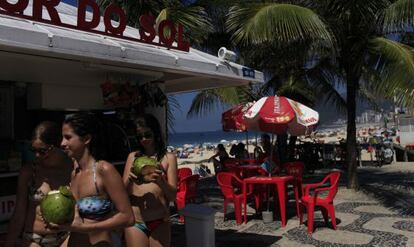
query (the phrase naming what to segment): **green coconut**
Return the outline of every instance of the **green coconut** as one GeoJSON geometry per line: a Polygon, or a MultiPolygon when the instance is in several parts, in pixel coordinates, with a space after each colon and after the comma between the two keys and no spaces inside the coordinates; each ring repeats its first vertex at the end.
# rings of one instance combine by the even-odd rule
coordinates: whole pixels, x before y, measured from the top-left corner
{"type": "Polygon", "coordinates": [[[71,192],[67,186],[61,186],[58,190],[54,190],[49,192],[41,202],[40,206],[43,218],[48,223],[60,224],[64,224],[71,223],[74,217],[74,209],[76,202],[71,192]]]}
{"type": "Polygon", "coordinates": [[[131,170],[138,178],[142,177],[143,171],[144,170],[152,170],[150,171],[148,171],[148,173],[158,168],[158,162],[156,159],[148,157],[149,156],[143,156],[135,159],[131,170]]]}

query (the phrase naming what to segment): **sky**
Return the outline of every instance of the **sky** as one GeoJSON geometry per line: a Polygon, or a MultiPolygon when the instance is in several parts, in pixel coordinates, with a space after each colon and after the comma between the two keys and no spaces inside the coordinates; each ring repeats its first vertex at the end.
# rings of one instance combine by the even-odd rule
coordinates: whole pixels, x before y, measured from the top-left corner
{"type": "MultiPolygon", "coordinates": [[[[197,118],[187,119],[186,115],[191,105],[192,101],[197,92],[191,93],[176,94],[174,95],[178,102],[180,106],[181,110],[177,111],[173,111],[175,115],[174,130],[178,133],[186,132],[211,131],[221,130],[221,115],[222,109],[218,109],[210,114],[201,118],[197,118]]],[[[77,5],[77,0],[63,0],[61,1],[75,6],[77,5]]]]}
{"type": "Polygon", "coordinates": [[[189,93],[178,94],[174,96],[178,101],[181,107],[181,111],[174,111],[175,115],[174,129],[177,133],[188,132],[197,132],[214,131],[221,130],[221,113],[225,109],[217,109],[209,114],[202,117],[193,118],[187,119],[186,115],[191,105],[191,103],[197,92],[189,93]]]}

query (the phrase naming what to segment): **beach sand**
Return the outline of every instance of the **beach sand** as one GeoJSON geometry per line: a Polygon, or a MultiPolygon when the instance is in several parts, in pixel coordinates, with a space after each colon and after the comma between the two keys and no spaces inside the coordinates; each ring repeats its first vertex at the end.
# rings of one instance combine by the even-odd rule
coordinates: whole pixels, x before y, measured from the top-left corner
{"type": "MultiPolygon", "coordinates": [[[[209,162],[208,159],[215,154],[214,150],[207,151],[209,150],[195,150],[195,152],[190,154],[188,158],[177,158],[179,168],[188,167],[193,170],[201,165],[204,165],[208,167],[213,174],[214,170],[213,162],[209,162]]],[[[312,141],[316,140],[318,142],[328,144],[334,143],[338,144],[340,139],[346,139],[346,133],[343,131],[338,131],[331,136],[317,137],[315,135],[314,139],[302,137],[298,138],[301,141],[312,141]]],[[[371,161],[371,156],[366,150],[362,150],[361,155],[361,161],[371,161]]],[[[252,144],[248,144],[248,149],[249,153],[253,153],[254,147],[256,147],[252,144]]],[[[229,150],[230,152],[231,145],[225,145],[226,149],[229,154],[229,150]]],[[[256,141],[252,139],[249,141],[253,142],[256,141]]],[[[240,140],[240,141],[245,143],[245,140],[240,140]]],[[[374,154],[373,159],[375,160],[374,154]]]]}

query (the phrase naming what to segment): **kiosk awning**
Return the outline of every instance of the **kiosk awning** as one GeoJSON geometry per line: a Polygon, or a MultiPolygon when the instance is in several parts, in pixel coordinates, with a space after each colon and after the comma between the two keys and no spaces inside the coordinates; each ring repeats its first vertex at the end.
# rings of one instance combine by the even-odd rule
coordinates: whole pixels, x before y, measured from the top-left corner
{"type": "MultiPolygon", "coordinates": [[[[81,63],[76,67],[88,71],[109,71],[147,76],[165,82],[165,89],[167,93],[176,93],[210,88],[243,85],[252,82],[263,82],[264,78],[262,73],[232,62],[226,62],[216,57],[192,48],[188,52],[132,41],[74,29],[66,28],[0,14],[0,55],[10,58],[12,54],[18,54],[19,66],[25,66],[25,62],[35,65],[38,61],[43,61],[47,64],[47,60],[54,61],[67,61],[72,64],[81,63]]],[[[56,8],[62,21],[66,23],[76,25],[77,19],[77,8],[61,2],[56,8]]],[[[128,26],[124,32],[124,36],[139,37],[139,30],[128,26]]],[[[11,66],[12,61],[0,58],[0,64],[7,64],[11,66]]],[[[31,2],[25,10],[25,14],[32,11],[31,2]]],[[[105,30],[102,21],[96,29],[105,30]]],[[[44,8],[43,16],[49,18],[48,13],[44,8]]],[[[0,81],[8,78],[1,78],[2,74],[0,72],[0,81]]],[[[71,77],[70,73],[64,76],[71,77]]],[[[25,67],[20,69],[30,69],[25,67]]]]}

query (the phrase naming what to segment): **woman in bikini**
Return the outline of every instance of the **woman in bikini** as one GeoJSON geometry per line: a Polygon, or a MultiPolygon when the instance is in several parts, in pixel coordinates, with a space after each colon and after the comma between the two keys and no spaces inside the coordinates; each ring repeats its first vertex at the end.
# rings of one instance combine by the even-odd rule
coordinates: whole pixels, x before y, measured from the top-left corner
{"type": "Polygon", "coordinates": [[[100,123],[93,114],[85,113],[71,115],[63,123],[62,131],[63,139],[61,145],[63,149],[69,156],[75,160],[76,166],[71,179],[71,190],[77,202],[77,206],[75,212],[75,217],[71,225],[67,226],[53,226],[70,230],[71,234],[68,245],[77,247],[92,246],[115,246],[111,236],[111,230],[123,228],[134,224],[134,218],[131,206],[125,189],[121,177],[112,164],[102,160],[102,135],[100,132],[100,123]]]}
{"type": "Polygon", "coordinates": [[[163,247],[170,246],[171,232],[171,228],[169,220],[169,202],[174,201],[176,197],[177,185],[177,163],[176,156],[172,153],[167,153],[165,144],[161,135],[161,131],[160,124],[154,116],[147,114],[142,117],[135,120],[136,126],[137,136],[139,140],[139,149],[135,152],[130,153],[127,160],[124,172],[123,179],[126,187],[129,194],[136,221],[134,226],[126,228],[124,231],[126,243],[128,247],[163,247]],[[137,182],[136,178],[131,172],[131,168],[135,159],[142,156],[147,156],[156,158],[160,164],[159,169],[147,174],[143,174],[142,182],[137,182]]]}
{"type": "Polygon", "coordinates": [[[66,240],[70,232],[66,231],[54,230],[47,228],[41,215],[40,206],[40,202],[50,190],[56,190],[61,186],[69,185],[73,166],[72,160],[60,149],[61,135],[61,130],[60,126],[52,122],[42,122],[35,128],[32,138],[32,149],[36,157],[35,161],[31,164],[23,166],[20,172],[18,184],[15,210],[9,226],[7,238],[5,246],[9,247],[13,246],[49,247],[66,246],[66,240]]]}

